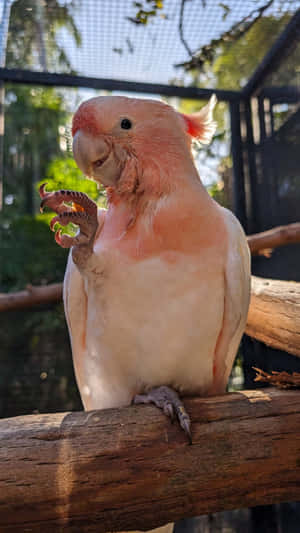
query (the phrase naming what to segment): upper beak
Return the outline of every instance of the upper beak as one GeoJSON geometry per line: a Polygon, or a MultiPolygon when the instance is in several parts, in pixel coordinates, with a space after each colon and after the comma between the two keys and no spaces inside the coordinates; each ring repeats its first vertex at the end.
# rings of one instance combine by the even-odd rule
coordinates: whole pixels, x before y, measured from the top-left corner
{"type": "Polygon", "coordinates": [[[75,160],[79,168],[88,176],[100,182],[105,186],[116,186],[121,174],[123,168],[126,155],[122,148],[117,146],[114,147],[105,137],[100,135],[94,136],[79,129],[74,136],[73,141],[73,151],[75,160]]]}
{"type": "Polygon", "coordinates": [[[100,136],[95,137],[79,130],[75,135],[73,139],[73,152],[75,160],[78,166],[82,171],[82,172],[88,176],[93,177],[95,172],[107,158],[109,156],[110,148],[104,137],[100,136]]]}

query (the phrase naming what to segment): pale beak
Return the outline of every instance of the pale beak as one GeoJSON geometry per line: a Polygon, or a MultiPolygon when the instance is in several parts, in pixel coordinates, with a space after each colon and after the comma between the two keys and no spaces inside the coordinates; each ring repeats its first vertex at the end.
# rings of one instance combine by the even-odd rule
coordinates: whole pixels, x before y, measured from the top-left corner
{"type": "Polygon", "coordinates": [[[121,167],[120,163],[116,157],[111,144],[106,140],[104,136],[94,136],[79,130],[78,130],[73,139],[73,152],[76,163],[85,175],[99,181],[105,186],[115,186],[120,176],[121,171],[121,167]]]}

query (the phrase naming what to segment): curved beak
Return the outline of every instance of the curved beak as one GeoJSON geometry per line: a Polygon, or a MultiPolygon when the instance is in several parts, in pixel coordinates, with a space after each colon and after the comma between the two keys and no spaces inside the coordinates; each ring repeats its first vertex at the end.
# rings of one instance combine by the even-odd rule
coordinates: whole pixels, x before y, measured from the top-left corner
{"type": "Polygon", "coordinates": [[[83,130],[78,130],[74,136],[73,141],[73,152],[76,163],[85,175],[103,183],[104,186],[114,186],[119,178],[121,170],[120,165],[115,155],[111,145],[104,137],[99,135],[95,136],[82,131],[83,130]]]}

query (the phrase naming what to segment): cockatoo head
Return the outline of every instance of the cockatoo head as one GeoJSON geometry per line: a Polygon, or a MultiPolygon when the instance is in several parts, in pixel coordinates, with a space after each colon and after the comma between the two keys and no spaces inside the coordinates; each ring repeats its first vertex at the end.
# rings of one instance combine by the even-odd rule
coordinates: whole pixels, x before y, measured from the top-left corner
{"type": "Polygon", "coordinates": [[[161,101],[130,98],[118,96],[103,96],[89,99],[81,105],[74,116],[72,129],[74,158],[82,172],[107,187],[111,187],[120,194],[131,194],[139,190],[156,190],[160,193],[163,188],[170,187],[173,180],[183,164],[191,164],[192,160],[190,145],[193,137],[204,143],[209,143],[215,130],[212,113],[216,100],[214,96],[210,99],[209,103],[198,112],[190,115],[183,115],[161,101]]]}

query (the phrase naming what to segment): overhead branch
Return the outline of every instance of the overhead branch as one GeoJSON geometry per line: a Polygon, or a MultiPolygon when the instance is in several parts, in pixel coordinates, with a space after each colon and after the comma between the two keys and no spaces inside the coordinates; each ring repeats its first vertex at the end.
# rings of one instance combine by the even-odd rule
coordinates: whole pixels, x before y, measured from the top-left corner
{"type": "MultiPolygon", "coordinates": [[[[203,46],[198,50],[188,55],[192,56],[190,60],[174,65],[176,67],[182,67],[187,71],[195,69],[202,70],[205,63],[207,62],[212,63],[215,57],[216,52],[221,45],[228,42],[233,42],[237,41],[247,33],[259,19],[261,19],[264,13],[274,2],[274,0],[268,0],[265,4],[259,7],[256,7],[249,13],[239,21],[233,25],[230,29],[223,33],[220,37],[213,39],[207,44],[203,46]]],[[[229,11],[229,10],[226,5],[227,10],[226,17],[229,11]]]]}
{"type": "Polygon", "coordinates": [[[73,532],[84,531],[99,533],[109,531],[146,530],[186,517],[237,508],[300,500],[300,396],[298,391],[263,390],[245,391],[217,397],[186,399],[186,407],[192,419],[193,444],[189,445],[183,432],[176,423],[172,424],[161,411],[151,406],[138,406],[100,411],[23,416],[0,421],[0,484],[1,500],[0,527],[1,533],[25,531],[51,533],[55,531],[73,532]]]}
{"type": "Polygon", "coordinates": [[[187,42],[184,37],[183,29],[184,9],[186,1],[187,0],[181,0],[180,10],[179,23],[178,28],[179,32],[179,36],[182,43],[190,57],[194,56],[193,55],[192,51],[189,46],[187,42]]]}

